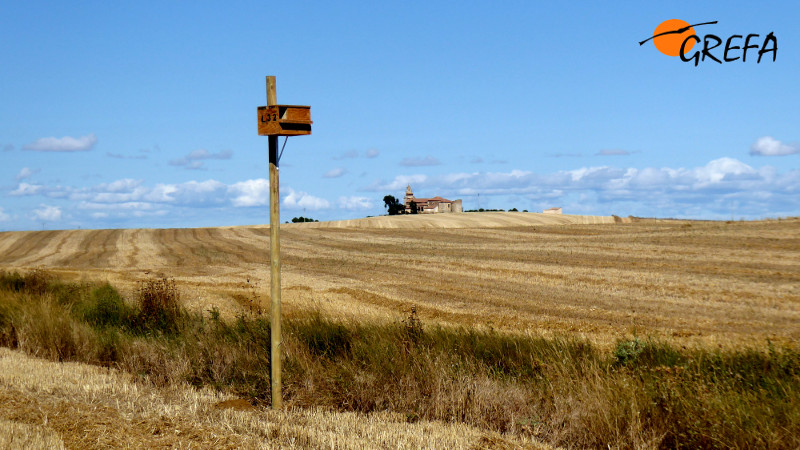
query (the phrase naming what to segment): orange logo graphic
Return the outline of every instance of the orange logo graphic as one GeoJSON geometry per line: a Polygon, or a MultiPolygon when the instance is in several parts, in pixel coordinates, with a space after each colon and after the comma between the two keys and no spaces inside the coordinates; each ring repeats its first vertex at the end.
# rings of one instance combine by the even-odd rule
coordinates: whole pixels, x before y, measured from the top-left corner
{"type": "MultiPolygon", "coordinates": [[[[693,27],[689,23],[679,19],[670,19],[663,22],[657,26],[653,33],[653,42],[657,49],[664,54],[670,56],[679,56],[681,52],[681,47],[684,41],[690,36],[696,34],[693,27]]],[[[684,51],[685,55],[695,44],[694,40],[690,40],[685,46],[684,51]]]]}

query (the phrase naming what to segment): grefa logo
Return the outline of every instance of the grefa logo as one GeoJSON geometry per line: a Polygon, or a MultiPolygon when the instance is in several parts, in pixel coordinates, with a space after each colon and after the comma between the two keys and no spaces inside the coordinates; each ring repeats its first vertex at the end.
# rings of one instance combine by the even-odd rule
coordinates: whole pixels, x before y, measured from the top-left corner
{"type": "Polygon", "coordinates": [[[764,56],[771,53],[772,61],[776,60],[778,47],[777,39],[771,30],[762,40],[759,34],[752,33],[747,35],[735,34],[727,38],[724,42],[720,37],[713,34],[705,34],[702,39],[695,33],[695,27],[717,24],[717,21],[699,23],[692,25],[685,21],[678,19],[671,19],[663,22],[656,27],[651,37],[639,42],[640,46],[651,40],[659,51],[668,56],[679,56],[682,61],[687,62],[693,61],[695,66],[702,62],[710,60],[720,64],[740,60],[747,63],[749,53],[751,62],[756,56],[754,51],[758,48],[756,62],[760,64],[764,56]],[[691,53],[695,46],[701,42],[703,46],[691,53]]]}

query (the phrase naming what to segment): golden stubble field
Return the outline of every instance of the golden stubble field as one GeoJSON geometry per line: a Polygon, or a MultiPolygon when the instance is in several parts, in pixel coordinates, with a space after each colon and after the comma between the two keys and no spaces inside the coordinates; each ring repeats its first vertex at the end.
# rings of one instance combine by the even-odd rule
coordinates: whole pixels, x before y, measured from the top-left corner
{"type": "MultiPolygon", "coordinates": [[[[772,342],[797,342],[800,337],[800,219],[747,222],[724,222],[633,220],[586,216],[546,216],[541,214],[496,212],[426,216],[380,217],[341,222],[288,224],[281,226],[283,301],[285,315],[297,314],[312,308],[334,317],[373,320],[401,320],[414,305],[422,322],[485,327],[511,332],[542,334],[576,334],[609,346],[622,336],[652,336],[689,345],[739,346],[772,342]]],[[[0,233],[0,269],[42,268],[72,279],[108,281],[124,290],[134,290],[138,281],[157,276],[174,277],[188,307],[203,310],[217,308],[228,318],[269,304],[268,226],[212,228],[42,231],[0,233]]]]}
{"type": "Polygon", "coordinates": [[[396,448],[405,449],[428,448],[467,449],[476,448],[518,448],[545,449],[550,447],[531,440],[477,429],[464,424],[421,421],[407,424],[405,416],[398,413],[365,414],[350,412],[337,412],[311,408],[280,411],[252,407],[246,402],[228,397],[215,391],[178,385],[159,388],[139,380],[135,376],[112,369],[72,362],[60,363],[35,358],[0,346],[0,448],[17,449],[114,448],[206,448],[225,449],[334,448],[341,449],[396,448]]]}

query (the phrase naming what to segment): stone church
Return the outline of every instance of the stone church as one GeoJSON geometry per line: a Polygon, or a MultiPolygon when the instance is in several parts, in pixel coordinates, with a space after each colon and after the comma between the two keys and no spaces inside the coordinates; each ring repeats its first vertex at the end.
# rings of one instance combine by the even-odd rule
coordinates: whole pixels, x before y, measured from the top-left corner
{"type": "Polygon", "coordinates": [[[415,198],[410,185],[408,185],[406,190],[405,199],[405,212],[408,214],[412,213],[412,201],[415,205],[417,212],[421,214],[442,213],[458,213],[463,212],[462,207],[462,200],[460,199],[453,201],[438,196],[431,198],[415,198]]]}

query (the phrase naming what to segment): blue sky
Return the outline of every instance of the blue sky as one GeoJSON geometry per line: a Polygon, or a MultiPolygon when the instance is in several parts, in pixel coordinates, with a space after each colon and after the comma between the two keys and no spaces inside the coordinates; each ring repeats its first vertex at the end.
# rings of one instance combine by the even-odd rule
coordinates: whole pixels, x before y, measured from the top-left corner
{"type": "Polygon", "coordinates": [[[256,107],[265,104],[265,75],[276,75],[278,103],[312,105],[313,135],[289,138],[281,164],[281,220],[303,215],[323,221],[384,214],[383,195],[402,196],[408,183],[419,197],[463,198],[465,208],[541,209],[562,205],[565,213],[722,219],[800,216],[800,96],[796,81],[800,68],[800,6],[793,2],[662,2],[658,4],[581,2],[230,2],[138,2],[5,2],[0,8],[0,100],[0,230],[219,226],[267,223],[267,137],[257,136],[256,107]],[[666,19],[719,23],[696,28],[698,35],[714,34],[724,41],[732,35],[760,34],[751,41],[760,45],[770,31],[778,38],[776,61],[768,54],[757,64],[757,51],[749,50],[746,61],[686,63],[658,52],[652,42],[639,46],[666,19]]]}

